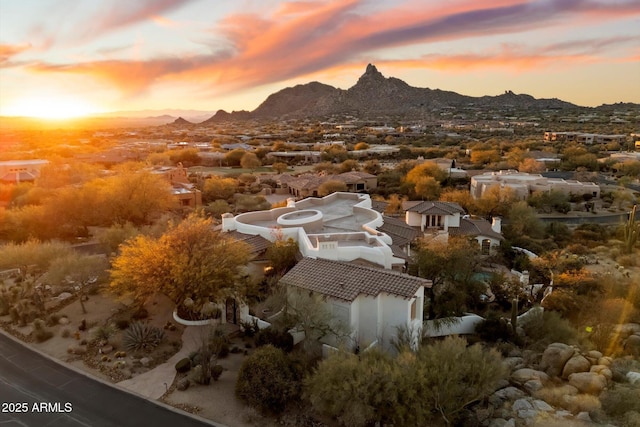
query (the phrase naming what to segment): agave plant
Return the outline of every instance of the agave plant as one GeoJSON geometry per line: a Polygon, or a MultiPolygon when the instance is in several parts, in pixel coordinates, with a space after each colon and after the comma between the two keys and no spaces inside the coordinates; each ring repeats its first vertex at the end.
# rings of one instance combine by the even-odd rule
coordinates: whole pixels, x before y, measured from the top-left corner
{"type": "Polygon", "coordinates": [[[149,351],[158,346],[163,339],[165,335],[163,330],[145,323],[137,322],[133,322],[124,333],[123,340],[123,344],[126,349],[130,351],[141,351],[139,350],[149,351]]]}

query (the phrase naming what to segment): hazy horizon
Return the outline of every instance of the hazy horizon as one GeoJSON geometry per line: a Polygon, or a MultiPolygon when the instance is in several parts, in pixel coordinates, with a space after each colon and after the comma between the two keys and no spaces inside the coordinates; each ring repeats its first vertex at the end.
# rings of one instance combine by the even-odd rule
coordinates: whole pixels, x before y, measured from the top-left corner
{"type": "Polygon", "coordinates": [[[253,110],[272,92],[316,80],[345,90],[353,85],[371,62],[387,77],[396,77],[415,87],[447,90],[470,96],[495,96],[510,90],[540,98],[557,98],[585,107],[622,102],[640,102],[640,29],[636,24],[640,15],[640,1],[495,0],[487,4],[465,0],[447,2],[411,0],[397,2],[389,0],[307,1],[241,1],[212,4],[195,0],[70,2],[62,0],[30,0],[0,3],[0,115],[60,117],[107,114],[111,112],[150,110],[253,110]]]}

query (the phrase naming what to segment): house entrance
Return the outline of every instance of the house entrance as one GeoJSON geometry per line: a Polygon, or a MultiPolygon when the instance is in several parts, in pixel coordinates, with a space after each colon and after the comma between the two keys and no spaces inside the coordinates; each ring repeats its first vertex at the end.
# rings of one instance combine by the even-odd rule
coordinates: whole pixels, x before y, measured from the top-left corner
{"type": "Polygon", "coordinates": [[[234,298],[227,298],[225,303],[226,313],[226,323],[238,324],[239,316],[239,308],[234,298]]]}

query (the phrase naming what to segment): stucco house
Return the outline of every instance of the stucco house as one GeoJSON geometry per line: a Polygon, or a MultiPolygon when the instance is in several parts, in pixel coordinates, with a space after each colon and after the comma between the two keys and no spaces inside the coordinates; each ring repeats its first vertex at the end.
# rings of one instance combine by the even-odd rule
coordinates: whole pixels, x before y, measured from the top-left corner
{"type": "Polygon", "coordinates": [[[405,222],[410,226],[419,227],[426,237],[436,238],[445,241],[451,236],[466,236],[474,238],[478,243],[483,253],[489,254],[505,239],[501,234],[501,219],[497,217],[493,218],[491,223],[482,218],[477,218],[466,215],[464,210],[458,203],[437,201],[424,201],[420,202],[406,202],[405,222]]]}
{"type": "Polygon", "coordinates": [[[236,215],[226,214],[222,215],[222,228],[224,232],[236,231],[251,235],[259,235],[272,242],[279,238],[291,238],[298,243],[301,254],[306,257],[343,261],[356,261],[389,269],[403,270],[406,263],[406,251],[400,246],[408,243],[401,240],[400,236],[395,237],[398,244],[394,246],[394,238],[382,230],[386,220],[380,213],[372,209],[370,195],[338,192],[321,198],[309,198],[298,201],[289,199],[286,207],[276,208],[266,211],[255,211],[236,215]]]}
{"type": "Polygon", "coordinates": [[[344,262],[322,259],[304,258],[281,279],[280,283],[286,286],[289,292],[308,292],[321,295],[325,304],[335,318],[348,325],[351,332],[350,337],[339,343],[335,337],[323,337],[322,342],[326,345],[334,347],[341,346],[356,351],[378,346],[388,351],[393,349],[393,341],[397,338],[399,327],[418,332],[422,326],[424,298],[424,289],[432,286],[431,281],[390,270],[370,267],[344,262]]]}

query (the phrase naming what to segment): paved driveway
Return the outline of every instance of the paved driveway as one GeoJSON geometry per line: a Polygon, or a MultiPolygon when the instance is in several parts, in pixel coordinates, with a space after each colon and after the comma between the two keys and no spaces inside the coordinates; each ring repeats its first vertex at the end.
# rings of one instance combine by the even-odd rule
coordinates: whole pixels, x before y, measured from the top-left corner
{"type": "Polygon", "coordinates": [[[45,427],[62,426],[68,427],[85,426],[97,427],[108,426],[119,427],[136,426],[174,426],[196,427],[216,425],[187,416],[133,394],[128,393],[79,373],[47,358],[0,333],[0,426],[11,426],[45,427]]]}

